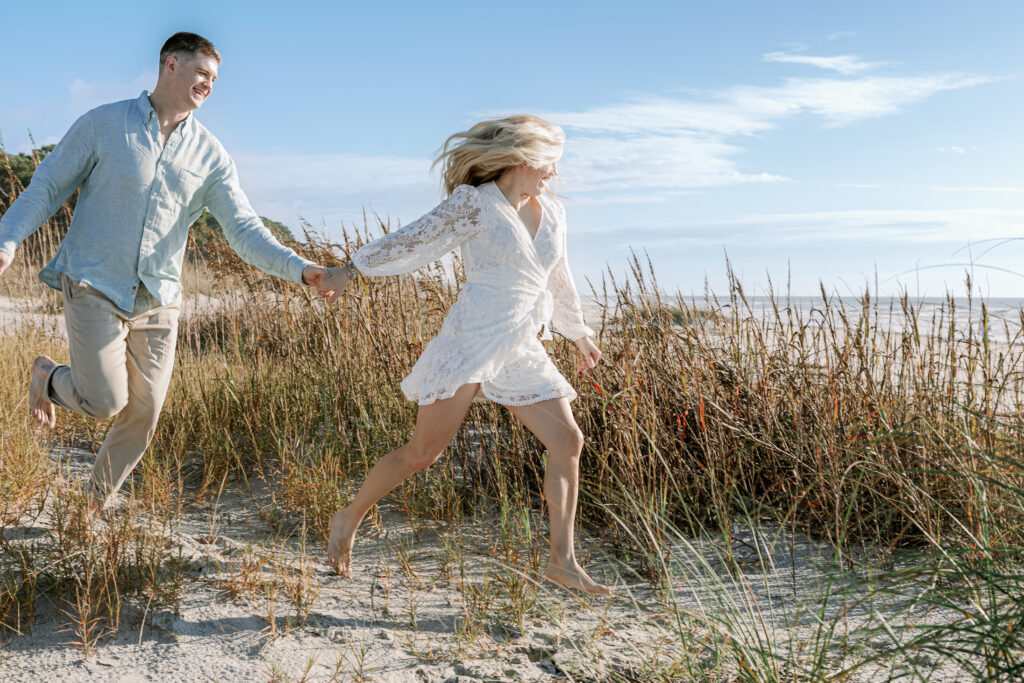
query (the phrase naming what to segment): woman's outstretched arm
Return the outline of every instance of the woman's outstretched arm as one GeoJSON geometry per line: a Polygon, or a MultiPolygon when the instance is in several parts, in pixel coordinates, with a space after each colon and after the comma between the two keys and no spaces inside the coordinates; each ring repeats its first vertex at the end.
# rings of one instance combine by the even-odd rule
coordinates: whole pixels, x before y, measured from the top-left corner
{"type": "Polygon", "coordinates": [[[354,269],[363,275],[372,276],[396,275],[411,272],[440,258],[471,238],[483,228],[479,220],[480,206],[477,188],[467,185],[456,187],[452,195],[422,217],[365,245],[354,254],[349,264],[331,270],[320,291],[332,303],[346,287],[354,269]]]}

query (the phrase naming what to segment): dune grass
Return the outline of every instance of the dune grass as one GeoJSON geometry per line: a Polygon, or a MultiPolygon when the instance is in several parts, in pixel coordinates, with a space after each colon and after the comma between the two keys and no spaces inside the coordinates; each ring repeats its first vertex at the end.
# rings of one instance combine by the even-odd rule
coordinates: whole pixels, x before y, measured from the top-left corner
{"type": "MultiPolygon", "coordinates": [[[[723,298],[666,298],[648,264],[637,256],[625,281],[608,276],[594,287],[602,362],[591,375],[574,375],[574,346],[558,337],[549,350],[581,394],[573,409],[586,438],[579,524],[617,557],[624,582],[639,578],[659,589],[671,642],[638,647],[634,663],[607,665],[599,675],[580,663],[579,675],[627,680],[813,680],[861,676],[921,679],[943,663],[981,679],[1004,680],[1019,674],[1024,646],[1019,604],[1022,575],[1021,340],[1018,331],[1003,345],[989,340],[986,303],[974,302],[981,324],[954,325],[957,300],[951,297],[926,320],[909,296],[883,306],[868,292],[855,316],[825,291],[811,310],[798,310],[781,294],[758,316],[735,279],[723,298]],[[802,607],[803,625],[774,603],[797,589],[775,584],[773,569],[787,554],[795,567],[797,537],[816,539],[832,549],[818,605],[802,607]],[[714,561],[695,546],[713,538],[714,561]],[[697,610],[679,592],[703,596],[697,610]],[[763,529],[786,530],[787,544],[763,529]],[[945,614],[940,622],[913,616],[945,614]]],[[[52,529],[45,543],[1,542],[0,633],[24,633],[44,598],[66,615],[70,643],[89,653],[121,625],[125,608],[141,617],[176,605],[184,578],[168,535],[185,509],[216,497],[228,481],[264,490],[267,522],[306,543],[325,540],[328,514],[344,505],[374,460],[409,437],[416,412],[396,386],[439,327],[458,287],[440,266],[406,277],[357,280],[337,307],[326,307],[308,290],[261,275],[225,251],[188,267],[189,290],[211,298],[181,321],[176,370],[157,436],[125,495],[136,502],[97,528],[86,521],[75,483],[53,474],[48,449],[55,444],[96,448],[105,426],[61,412],[59,432],[42,442],[28,420],[24,392],[32,356],[43,351],[62,361],[67,350],[44,329],[27,323],[0,346],[0,511],[8,528],[46,511],[52,529]]],[[[463,603],[458,642],[470,642],[499,620],[518,625],[543,612],[535,583],[543,554],[542,447],[499,406],[475,405],[444,459],[397,490],[390,499],[414,527],[486,513],[495,521],[494,565],[483,581],[466,582],[457,535],[442,536],[444,577],[458,585],[463,603]]],[[[239,569],[223,590],[236,599],[264,599],[271,628],[280,609],[300,623],[319,589],[306,568],[280,562],[271,581],[239,569]]],[[[58,303],[30,279],[51,243],[42,238],[0,282],[0,295],[31,301],[36,311],[56,310],[58,303]]],[[[298,249],[324,264],[339,262],[373,231],[363,226],[334,245],[311,233],[298,249]]],[[[395,547],[396,565],[406,585],[423,584],[409,548],[395,547]]],[[[416,626],[416,601],[408,598],[406,620],[416,626]]]]}

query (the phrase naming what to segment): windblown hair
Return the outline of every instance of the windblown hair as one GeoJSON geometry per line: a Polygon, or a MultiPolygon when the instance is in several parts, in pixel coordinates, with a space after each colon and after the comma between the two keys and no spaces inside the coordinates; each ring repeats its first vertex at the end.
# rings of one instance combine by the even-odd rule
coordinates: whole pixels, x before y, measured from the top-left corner
{"type": "Polygon", "coordinates": [[[443,171],[442,176],[446,192],[449,196],[457,186],[464,184],[478,186],[497,179],[504,171],[521,163],[537,168],[558,160],[562,152],[565,136],[561,128],[548,120],[533,115],[516,115],[500,119],[484,121],[475,125],[467,131],[456,133],[447,139],[434,161],[434,166],[441,164],[443,171]]]}
{"type": "Polygon", "coordinates": [[[183,61],[188,61],[198,54],[202,54],[214,58],[219,65],[222,61],[222,57],[216,47],[208,40],[196,34],[187,32],[177,32],[167,39],[160,51],[160,72],[162,73],[167,57],[172,55],[183,61]]]}

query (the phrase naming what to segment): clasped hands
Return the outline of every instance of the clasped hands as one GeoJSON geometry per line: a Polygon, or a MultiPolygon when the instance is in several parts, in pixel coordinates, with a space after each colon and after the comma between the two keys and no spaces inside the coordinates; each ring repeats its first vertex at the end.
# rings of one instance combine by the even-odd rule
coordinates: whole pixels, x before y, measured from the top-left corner
{"type": "Polygon", "coordinates": [[[354,270],[350,263],[338,267],[326,268],[315,265],[306,266],[302,275],[304,283],[317,289],[317,293],[326,300],[328,304],[333,304],[341,295],[351,280],[354,270]]]}

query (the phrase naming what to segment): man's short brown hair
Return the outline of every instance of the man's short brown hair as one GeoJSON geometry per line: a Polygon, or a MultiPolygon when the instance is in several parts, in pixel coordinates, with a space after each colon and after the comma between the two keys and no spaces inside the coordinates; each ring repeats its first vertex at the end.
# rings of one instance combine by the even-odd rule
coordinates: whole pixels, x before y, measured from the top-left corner
{"type": "Polygon", "coordinates": [[[160,51],[160,68],[162,72],[168,56],[175,56],[186,61],[196,54],[203,54],[216,60],[219,65],[222,60],[220,53],[210,41],[196,34],[188,32],[177,32],[167,39],[160,51]]]}

